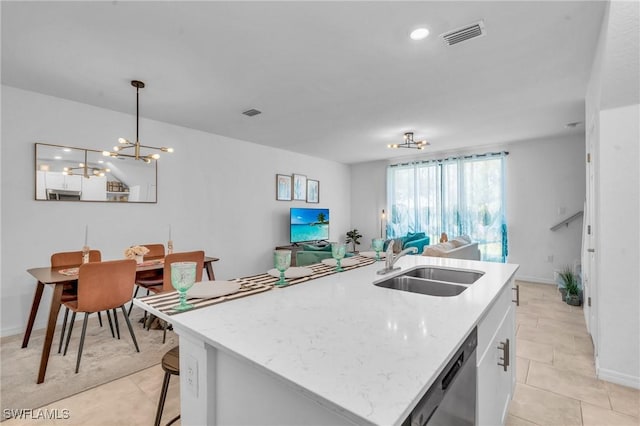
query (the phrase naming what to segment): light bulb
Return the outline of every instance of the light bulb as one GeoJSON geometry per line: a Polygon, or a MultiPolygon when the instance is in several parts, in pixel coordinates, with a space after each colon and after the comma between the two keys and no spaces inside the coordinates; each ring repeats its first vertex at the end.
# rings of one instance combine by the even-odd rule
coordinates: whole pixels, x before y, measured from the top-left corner
{"type": "Polygon", "coordinates": [[[84,163],[79,163],[78,166],[80,167],[84,167],[84,163]]]}
{"type": "Polygon", "coordinates": [[[122,144],[130,144],[130,143],[127,139],[120,137],[118,140],[119,143],[122,144]]]}
{"type": "Polygon", "coordinates": [[[158,154],[154,154],[150,156],[151,158],[156,160],[160,158],[160,155],[158,154]]]}
{"type": "Polygon", "coordinates": [[[105,156],[111,156],[111,153],[108,151],[102,151],[102,155],[105,156]]]}
{"type": "Polygon", "coordinates": [[[118,146],[114,146],[113,149],[114,151],[118,152],[120,149],[120,147],[118,146]]]}
{"type": "Polygon", "coordinates": [[[107,168],[106,170],[105,168],[105,172],[111,172],[111,169],[107,168]]]}

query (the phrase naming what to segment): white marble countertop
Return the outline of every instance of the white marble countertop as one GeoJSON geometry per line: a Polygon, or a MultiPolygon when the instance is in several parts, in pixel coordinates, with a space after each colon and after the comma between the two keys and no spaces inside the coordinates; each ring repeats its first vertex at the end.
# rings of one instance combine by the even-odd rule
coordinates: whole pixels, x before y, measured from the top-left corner
{"type": "Polygon", "coordinates": [[[424,394],[450,357],[517,269],[516,265],[406,255],[395,264],[403,270],[382,277],[375,272],[383,267],[383,262],[334,275],[189,312],[171,316],[171,322],[178,332],[182,329],[203,339],[206,343],[263,368],[270,374],[291,384],[319,403],[359,424],[397,425],[401,423],[424,394]],[[421,264],[470,269],[485,272],[483,276],[460,295],[453,297],[435,297],[379,287],[372,284],[421,264]]]}

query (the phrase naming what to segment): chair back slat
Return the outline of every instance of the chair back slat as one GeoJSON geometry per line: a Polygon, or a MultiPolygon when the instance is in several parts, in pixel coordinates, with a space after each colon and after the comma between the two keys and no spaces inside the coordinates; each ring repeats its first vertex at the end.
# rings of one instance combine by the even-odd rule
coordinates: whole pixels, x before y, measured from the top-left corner
{"type": "Polygon", "coordinates": [[[165,255],[165,248],[163,244],[143,244],[143,246],[150,250],[149,251],[145,256],[144,254],[144,260],[147,260],[159,258],[163,258],[165,255]]]}
{"type": "MultiPolygon", "coordinates": [[[[81,265],[83,260],[82,257],[83,254],[82,251],[74,251],[72,252],[63,252],[55,253],[51,256],[50,263],[51,267],[55,268],[70,267],[81,265]]],[[[89,250],[89,262],[101,262],[101,252],[98,250],[89,250]]]]}
{"type": "Polygon", "coordinates": [[[85,312],[98,312],[119,307],[131,300],[134,285],[136,269],[136,262],[132,259],[82,264],[79,269],[78,284],[78,311],[85,312]]]}
{"type": "Polygon", "coordinates": [[[174,253],[166,256],[164,261],[163,278],[163,292],[173,291],[174,289],[171,283],[171,264],[177,262],[188,262],[186,261],[196,262],[196,282],[202,281],[202,275],[204,263],[204,251],[193,251],[189,252],[174,253]]]}

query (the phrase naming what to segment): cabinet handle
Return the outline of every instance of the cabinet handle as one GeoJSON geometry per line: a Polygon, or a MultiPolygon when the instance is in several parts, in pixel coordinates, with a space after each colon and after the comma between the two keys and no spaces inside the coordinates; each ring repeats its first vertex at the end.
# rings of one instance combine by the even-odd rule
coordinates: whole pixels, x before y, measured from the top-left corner
{"type": "Polygon", "coordinates": [[[503,351],[503,356],[499,358],[502,363],[498,361],[497,365],[502,366],[505,372],[506,372],[508,367],[510,364],[510,341],[507,337],[506,342],[500,342],[499,346],[497,347],[498,349],[503,351]]]}
{"type": "Polygon", "coordinates": [[[516,291],[516,299],[511,301],[514,302],[515,302],[518,307],[519,305],[519,284],[515,287],[511,288],[516,291]]]}

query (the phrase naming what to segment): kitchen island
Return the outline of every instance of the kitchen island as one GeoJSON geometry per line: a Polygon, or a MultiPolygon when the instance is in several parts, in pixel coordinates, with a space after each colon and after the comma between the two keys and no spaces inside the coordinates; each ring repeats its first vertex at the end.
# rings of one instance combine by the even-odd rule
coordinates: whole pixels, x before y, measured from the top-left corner
{"type": "MultiPolygon", "coordinates": [[[[418,256],[405,256],[395,264],[403,269],[384,276],[375,273],[384,266],[383,262],[341,273],[184,313],[168,316],[135,299],[134,303],[170,322],[180,337],[181,422],[186,425],[349,424],[399,425],[404,421],[472,329],[478,325],[478,386],[480,395],[483,386],[501,387],[510,400],[513,374],[501,382],[490,378],[492,372],[481,373],[480,364],[485,358],[490,365],[499,358],[496,330],[504,327],[513,338],[513,310],[507,304],[506,313],[493,307],[499,302],[511,304],[511,283],[518,266],[514,265],[418,256]],[[485,275],[456,297],[436,297],[379,287],[372,284],[419,266],[426,265],[482,271],[485,275]]],[[[506,408],[497,403],[494,412],[504,412],[506,408]]],[[[487,419],[481,406],[483,399],[479,394],[478,408],[487,419]]]]}

